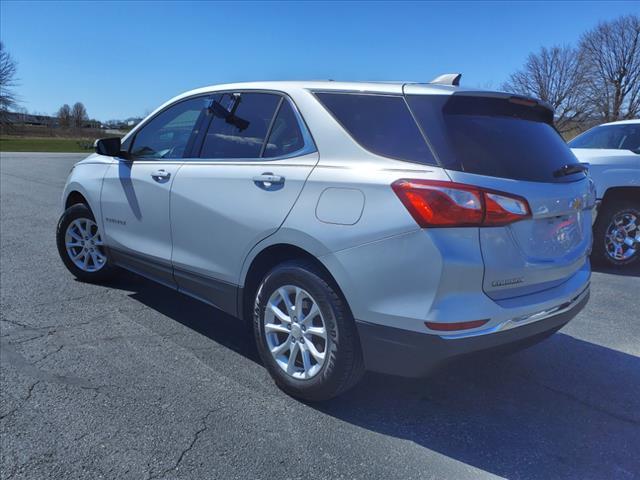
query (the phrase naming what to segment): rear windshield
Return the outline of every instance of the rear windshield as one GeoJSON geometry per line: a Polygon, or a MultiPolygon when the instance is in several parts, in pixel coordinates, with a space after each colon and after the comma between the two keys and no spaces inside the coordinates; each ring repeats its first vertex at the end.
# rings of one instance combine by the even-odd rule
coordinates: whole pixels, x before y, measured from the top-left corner
{"type": "Polygon", "coordinates": [[[621,124],[617,125],[607,125],[596,127],[584,133],[572,140],[568,145],[572,148],[605,149],[630,150],[635,153],[640,153],[640,124],[621,124]]]}
{"type": "Polygon", "coordinates": [[[554,175],[562,166],[577,164],[577,160],[552,124],[552,112],[538,105],[531,106],[515,99],[454,94],[449,96],[439,95],[407,95],[407,102],[444,168],[483,175],[530,181],[546,182],[571,181],[585,177],[583,172],[563,176],[554,175]]]}

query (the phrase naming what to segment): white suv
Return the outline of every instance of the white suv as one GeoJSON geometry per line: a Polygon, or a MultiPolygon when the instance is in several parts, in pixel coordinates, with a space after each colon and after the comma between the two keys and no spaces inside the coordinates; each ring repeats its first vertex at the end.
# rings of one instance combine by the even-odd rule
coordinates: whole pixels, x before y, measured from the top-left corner
{"type": "Polygon", "coordinates": [[[57,229],[58,250],[67,268],[81,280],[102,281],[120,266],[209,303],[230,314],[252,322],[261,359],[277,383],[290,394],[309,400],[329,399],[355,383],[364,369],[410,376],[423,375],[444,362],[478,351],[528,345],[557,331],[583,307],[589,295],[592,192],[582,167],[553,127],[550,107],[532,99],[501,93],[468,91],[454,85],[315,82],[277,82],[224,85],[187,92],[161,106],[123,139],[98,140],[95,154],[74,166],[63,193],[64,212],[57,229]]]}
{"type": "Polygon", "coordinates": [[[598,263],[617,267],[628,268],[639,263],[640,255],[640,119],[607,123],[590,129],[568,143],[578,159],[589,165],[589,173],[595,183],[597,195],[598,213],[594,226],[594,246],[592,258],[598,263]]]}

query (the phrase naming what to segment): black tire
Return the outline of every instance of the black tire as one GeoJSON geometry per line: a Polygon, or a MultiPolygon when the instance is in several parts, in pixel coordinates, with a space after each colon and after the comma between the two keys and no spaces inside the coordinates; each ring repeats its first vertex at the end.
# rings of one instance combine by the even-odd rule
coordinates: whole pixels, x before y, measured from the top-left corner
{"type": "Polygon", "coordinates": [[[117,268],[110,263],[105,251],[101,250],[107,257],[107,262],[98,271],[86,271],[76,266],[69,256],[65,243],[65,237],[68,227],[74,220],[81,219],[88,219],[95,222],[95,218],[89,208],[84,204],[75,204],[68,208],[61,216],[56,229],[56,241],[59,255],[66,268],[78,279],[84,282],[95,283],[102,283],[112,279],[117,271],[117,268]]]}
{"type": "Polygon", "coordinates": [[[634,254],[626,259],[617,259],[608,254],[606,238],[609,228],[615,218],[628,214],[635,216],[638,221],[638,226],[640,226],[640,204],[631,200],[621,199],[614,200],[604,201],[600,208],[594,227],[594,239],[592,257],[593,263],[599,266],[606,267],[628,267],[637,263],[640,258],[640,245],[636,245],[636,250],[634,254]]]}
{"type": "Polygon", "coordinates": [[[278,265],[266,275],[258,288],[255,299],[253,321],[257,348],[263,363],[278,386],[289,395],[307,401],[323,401],[337,396],[356,384],[362,376],[364,369],[360,345],[354,320],[346,303],[335,287],[317,271],[312,264],[298,261],[278,265]],[[302,288],[313,297],[323,317],[327,334],[324,363],[318,373],[308,379],[294,378],[278,366],[269,349],[266,338],[263,319],[266,303],[274,292],[283,285],[292,285],[302,288]]]}

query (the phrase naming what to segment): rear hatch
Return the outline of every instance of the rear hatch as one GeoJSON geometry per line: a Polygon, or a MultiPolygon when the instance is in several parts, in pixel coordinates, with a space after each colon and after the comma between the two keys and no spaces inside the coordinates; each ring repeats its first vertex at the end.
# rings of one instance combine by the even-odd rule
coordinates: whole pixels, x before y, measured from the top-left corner
{"type": "Polygon", "coordinates": [[[485,269],[483,288],[487,295],[497,300],[534,293],[559,285],[583,267],[591,246],[591,208],[594,201],[588,178],[577,160],[553,126],[553,113],[548,107],[532,100],[498,93],[462,92],[446,95],[419,94],[419,88],[406,85],[405,92],[407,101],[439,161],[446,170],[452,181],[521,196],[527,200],[531,211],[530,217],[504,226],[478,228],[485,269]]]}

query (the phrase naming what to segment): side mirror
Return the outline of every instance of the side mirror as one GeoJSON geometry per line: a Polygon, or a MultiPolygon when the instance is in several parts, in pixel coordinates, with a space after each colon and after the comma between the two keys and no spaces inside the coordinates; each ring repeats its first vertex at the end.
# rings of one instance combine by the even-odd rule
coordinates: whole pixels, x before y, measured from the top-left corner
{"type": "Polygon", "coordinates": [[[116,137],[114,138],[105,138],[96,140],[94,145],[96,153],[102,155],[114,157],[118,156],[122,156],[121,147],[121,139],[116,137]]]}

